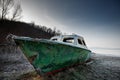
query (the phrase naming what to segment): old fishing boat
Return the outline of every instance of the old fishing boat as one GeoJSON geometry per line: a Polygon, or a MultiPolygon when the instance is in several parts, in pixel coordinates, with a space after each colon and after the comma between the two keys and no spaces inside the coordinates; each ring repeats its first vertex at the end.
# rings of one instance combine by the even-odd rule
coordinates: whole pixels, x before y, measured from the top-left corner
{"type": "Polygon", "coordinates": [[[76,35],[64,35],[52,37],[50,40],[44,39],[40,39],[36,38],[36,39],[34,38],[18,36],[12,35],[12,38],[16,44],[20,47],[24,54],[30,62],[40,74],[45,74],[58,70],[71,66],[77,64],[82,63],[84,63],[91,58],[90,57],[91,52],[87,47],[86,45],[83,37],[76,35]]]}

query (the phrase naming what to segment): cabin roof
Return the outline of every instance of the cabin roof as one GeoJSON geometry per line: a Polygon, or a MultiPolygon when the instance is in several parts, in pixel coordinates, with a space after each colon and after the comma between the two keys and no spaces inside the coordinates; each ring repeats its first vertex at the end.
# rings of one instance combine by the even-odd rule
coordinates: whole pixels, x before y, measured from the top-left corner
{"type": "Polygon", "coordinates": [[[71,37],[76,38],[74,37],[80,38],[84,39],[82,38],[84,37],[74,34],[70,35],[65,35],[55,36],[50,39],[55,38],[67,37],[71,37]]]}

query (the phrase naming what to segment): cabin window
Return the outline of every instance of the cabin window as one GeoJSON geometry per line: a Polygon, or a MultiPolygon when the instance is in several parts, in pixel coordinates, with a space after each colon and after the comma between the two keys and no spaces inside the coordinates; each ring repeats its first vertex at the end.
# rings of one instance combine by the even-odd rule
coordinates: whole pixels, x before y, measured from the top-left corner
{"type": "Polygon", "coordinates": [[[82,40],[83,44],[86,45],[84,40],[82,40]]]}
{"type": "Polygon", "coordinates": [[[82,45],[82,41],[79,39],[78,38],[78,42],[81,46],[82,45]]]}
{"type": "Polygon", "coordinates": [[[55,38],[51,40],[56,41],[57,41],[57,38],[55,38]]]}
{"type": "Polygon", "coordinates": [[[64,42],[70,43],[74,43],[74,38],[64,38],[63,41],[64,42]]]}

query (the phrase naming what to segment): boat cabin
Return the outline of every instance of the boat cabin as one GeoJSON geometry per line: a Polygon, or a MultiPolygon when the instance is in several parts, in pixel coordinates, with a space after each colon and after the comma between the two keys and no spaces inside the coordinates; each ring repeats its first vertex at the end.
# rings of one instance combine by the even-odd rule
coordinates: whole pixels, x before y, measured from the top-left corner
{"type": "Polygon", "coordinates": [[[83,37],[82,36],[74,35],[76,34],[72,35],[65,35],[55,36],[51,38],[52,41],[56,41],[61,42],[72,45],[80,47],[87,48],[86,44],[83,37]]]}

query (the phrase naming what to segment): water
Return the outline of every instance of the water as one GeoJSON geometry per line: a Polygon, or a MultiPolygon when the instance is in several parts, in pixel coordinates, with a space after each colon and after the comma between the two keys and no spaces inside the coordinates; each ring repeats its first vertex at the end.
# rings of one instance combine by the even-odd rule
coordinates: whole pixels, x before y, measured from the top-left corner
{"type": "Polygon", "coordinates": [[[111,56],[115,56],[120,57],[120,48],[90,48],[91,51],[95,53],[100,54],[111,56]]]}

